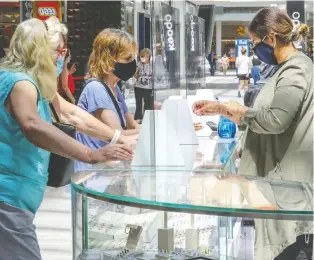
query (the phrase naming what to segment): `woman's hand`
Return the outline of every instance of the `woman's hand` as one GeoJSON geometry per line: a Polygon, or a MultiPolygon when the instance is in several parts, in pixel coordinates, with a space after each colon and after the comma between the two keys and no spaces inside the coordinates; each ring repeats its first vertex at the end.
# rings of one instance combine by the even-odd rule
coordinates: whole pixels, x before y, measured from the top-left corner
{"type": "Polygon", "coordinates": [[[123,144],[124,145],[126,145],[124,146],[129,148],[127,149],[133,150],[135,149],[137,142],[138,134],[130,136],[120,135],[119,142],[123,144]]]}
{"type": "Polygon", "coordinates": [[[229,119],[237,124],[239,124],[241,120],[241,116],[242,118],[247,112],[248,108],[239,104],[239,103],[235,101],[231,101],[226,103],[220,103],[212,101],[208,101],[204,100],[202,101],[198,101],[194,103],[192,109],[195,114],[200,116],[221,115],[228,118],[229,119]]]}
{"type": "Polygon", "coordinates": [[[109,161],[120,160],[126,161],[128,160],[132,160],[133,156],[133,154],[132,150],[127,147],[126,145],[118,144],[109,144],[97,150],[92,150],[90,157],[91,157],[91,163],[105,162],[109,161]]]}
{"type": "Polygon", "coordinates": [[[223,103],[221,104],[223,113],[222,115],[226,117],[232,121],[237,124],[240,124],[242,116],[243,117],[247,112],[249,107],[243,106],[236,101],[229,101],[231,102],[223,103]]]}
{"type": "Polygon", "coordinates": [[[222,104],[215,101],[202,100],[194,103],[192,107],[192,111],[197,115],[200,116],[204,116],[217,115],[223,113],[221,105],[222,104]]]}
{"type": "Polygon", "coordinates": [[[69,72],[70,74],[74,74],[76,71],[76,64],[75,63],[73,64],[72,65],[69,70],[69,72]]]}

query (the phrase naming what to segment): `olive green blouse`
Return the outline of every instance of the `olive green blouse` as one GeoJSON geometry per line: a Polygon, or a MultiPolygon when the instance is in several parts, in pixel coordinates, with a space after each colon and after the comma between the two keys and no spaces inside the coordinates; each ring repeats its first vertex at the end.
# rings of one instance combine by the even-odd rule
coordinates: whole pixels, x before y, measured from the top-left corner
{"type": "MultiPolygon", "coordinates": [[[[247,125],[246,139],[241,160],[240,174],[260,176],[272,179],[279,179],[303,182],[313,185],[313,88],[312,84],[313,76],[313,65],[311,60],[301,52],[298,52],[281,65],[277,71],[262,89],[257,97],[253,108],[250,108],[242,123],[247,125]]],[[[273,259],[278,255],[289,245],[295,242],[296,237],[303,234],[313,233],[311,222],[297,221],[255,220],[256,229],[255,260],[273,259]]],[[[305,210],[312,209],[313,199],[313,189],[309,189],[309,193],[306,197],[301,191],[292,193],[288,188],[280,187],[272,191],[278,208],[284,208],[305,210]]]]}

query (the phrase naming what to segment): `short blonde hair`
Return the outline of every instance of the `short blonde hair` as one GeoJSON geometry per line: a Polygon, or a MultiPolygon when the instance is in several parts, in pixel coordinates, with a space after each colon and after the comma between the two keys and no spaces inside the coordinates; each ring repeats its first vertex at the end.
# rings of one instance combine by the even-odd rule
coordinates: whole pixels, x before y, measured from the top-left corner
{"type": "Polygon", "coordinates": [[[140,55],[141,57],[148,56],[150,57],[152,54],[150,50],[151,49],[145,48],[140,51],[140,55]]]}
{"type": "Polygon", "coordinates": [[[130,49],[134,49],[134,53],[136,53],[137,45],[133,37],[128,33],[124,31],[117,29],[113,29],[109,28],[104,30],[98,34],[94,41],[92,53],[89,60],[89,70],[91,77],[102,79],[113,71],[115,65],[118,59],[124,54],[125,50],[130,49]]]}
{"type": "Polygon", "coordinates": [[[35,18],[27,20],[18,25],[11,40],[8,55],[4,58],[0,64],[0,69],[19,72],[24,72],[30,75],[38,85],[43,98],[49,101],[53,100],[56,95],[57,89],[56,65],[54,63],[53,56],[56,56],[56,51],[60,44],[62,35],[66,36],[67,30],[65,26],[59,22],[59,20],[55,17],[52,17],[46,20],[47,29],[41,20],[35,18]]]}

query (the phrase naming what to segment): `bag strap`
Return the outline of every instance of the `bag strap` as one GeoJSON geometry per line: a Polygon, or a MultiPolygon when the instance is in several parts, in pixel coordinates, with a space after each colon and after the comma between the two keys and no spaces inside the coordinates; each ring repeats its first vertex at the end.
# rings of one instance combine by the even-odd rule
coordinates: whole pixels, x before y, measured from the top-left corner
{"type": "Polygon", "coordinates": [[[52,103],[49,103],[50,108],[56,121],[59,123],[60,123],[60,119],[52,103]]]}
{"type": "Polygon", "coordinates": [[[125,130],[126,128],[126,126],[123,119],[120,107],[117,101],[109,87],[103,82],[97,79],[91,79],[87,81],[86,85],[90,83],[91,82],[95,81],[99,82],[104,86],[108,93],[114,105],[119,117],[122,129],[125,130]]]}

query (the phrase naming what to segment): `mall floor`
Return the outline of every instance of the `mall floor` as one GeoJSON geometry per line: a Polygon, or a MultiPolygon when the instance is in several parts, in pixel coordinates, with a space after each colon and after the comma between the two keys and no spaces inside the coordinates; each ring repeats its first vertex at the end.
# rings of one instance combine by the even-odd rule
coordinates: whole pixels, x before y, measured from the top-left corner
{"type": "MultiPolygon", "coordinates": [[[[48,188],[46,192],[45,197],[39,211],[36,216],[35,220],[35,224],[37,227],[37,233],[43,260],[72,260],[72,243],[71,220],[71,199],[69,191],[65,188],[56,189],[48,188]]],[[[237,96],[237,81],[235,71],[230,71],[225,78],[219,71],[215,76],[207,76],[206,80],[207,84],[207,88],[212,88],[215,96],[221,99],[230,99],[237,100],[240,102],[244,102],[239,98],[237,96]]],[[[129,107],[130,112],[135,111],[135,105],[134,94],[130,93],[126,98],[126,101],[129,107]]],[[[246,254],[244,251],[240,254],[246,254]]]]}

